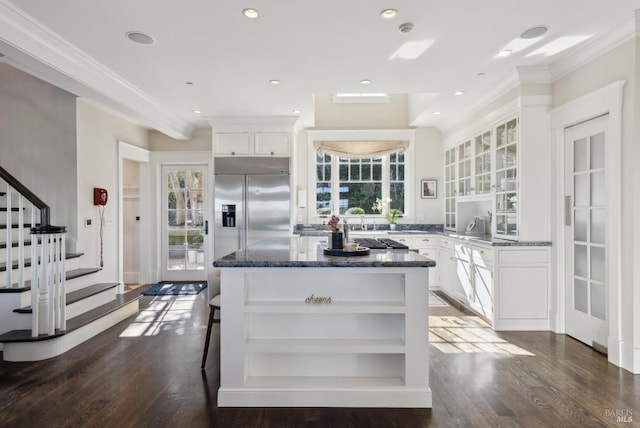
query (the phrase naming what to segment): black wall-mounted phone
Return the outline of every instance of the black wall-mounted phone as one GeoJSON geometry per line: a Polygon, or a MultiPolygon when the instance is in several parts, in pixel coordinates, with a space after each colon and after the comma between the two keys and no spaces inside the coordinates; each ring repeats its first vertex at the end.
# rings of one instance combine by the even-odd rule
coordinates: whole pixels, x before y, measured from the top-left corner
{"type": "Polygon", "coordinates": [[[108,197],[108,193],[106,189],[100,188],[94,188],[94,199],[93,204],[96,205],[106,205],[107,203],[108,197]]]}

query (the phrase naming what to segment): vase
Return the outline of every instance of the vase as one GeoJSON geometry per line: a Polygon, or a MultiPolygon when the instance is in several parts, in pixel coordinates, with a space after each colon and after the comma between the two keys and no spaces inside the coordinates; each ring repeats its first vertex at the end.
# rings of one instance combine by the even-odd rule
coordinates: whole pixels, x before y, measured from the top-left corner
{"type": "Polygon", "coordinates": [[[331,249],[343,249],[343,233],[341,232],[330,232],[328,239],[328,248],[331,249]]]}
{"type": "Polygon", "coordinates": [[[396,230],[396,224],[390,224],[389,227],[390,225],[390,230],[396,230]]]}

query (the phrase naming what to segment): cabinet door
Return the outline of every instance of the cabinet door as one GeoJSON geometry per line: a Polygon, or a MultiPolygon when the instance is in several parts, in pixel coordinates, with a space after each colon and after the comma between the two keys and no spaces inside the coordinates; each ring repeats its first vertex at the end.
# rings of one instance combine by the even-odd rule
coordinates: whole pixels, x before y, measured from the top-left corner
{"type": "Polygon", "coordinates": [[[262,155],[289,155],[290,151],[290,134],[285,132],[275,133],[277,132],[257,132],[255,135],[255,154],[262,155]]]}
{"type": "Polygon", "coordinates": [[[216,138],[215,149],[216,154],[221,155],[244,155],[251,154],[253,151],[251,133],[247,132],[232,132],[228,133],[215,133],[216,138]]]}
{"type": "Polygon", "coordinates": [[[439,284],[440,290],[444,292],[451,297],[455,297],[453,293],[455,277],[455,262],[453,256],[453,251],[441,247],[439,253],[439,284]]]}
{"type": "Polygon", "coordinates": [[[493,314],[493,273],[490,265],[481,265],[473,264],[473,274],[474,298],[473,307],[485,317],[490,320],[492,320],[493,314]]]}
{"type": "Polygon", "coordinates": [[[471,250],[469,246],[455,242],[454,247],[455,273],[455,279],[453,283],[453,293],[456,298],[466,304],[469,304],[474,299],[474,292],[472,287],[473,275],[471,269],[471,250]]]}
{"type": "Polygon", "coordinates": [[[432,268],[429,268],[429,289],[433,289],[437,288],[438,284],[438,280],[440,275],[440,270],[439,253],[437,247],[432,247],[428,248],[421,248],[418,250],[420,254],[435,261],[436,262],[436,266],[432,268]]]}

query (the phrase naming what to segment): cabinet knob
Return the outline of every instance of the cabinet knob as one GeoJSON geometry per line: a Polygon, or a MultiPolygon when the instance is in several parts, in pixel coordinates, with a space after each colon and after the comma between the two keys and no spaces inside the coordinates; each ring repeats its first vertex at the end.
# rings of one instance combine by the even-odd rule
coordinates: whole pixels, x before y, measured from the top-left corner
{"type": "Polygon", "coordinates": [[[237,153],[234,151],[232,151],[231,154],[234,155],[237,153]]]}
{"type": "Polygon", "coordinates": [[[274,151],[272,151],[269,153],[273,156],[275,154],[274,151]]]}
{"type": "Polygon", "coordinates": [[[423,242],[429,242],[429,239],[425,238],[424,237],[423,242]]]}

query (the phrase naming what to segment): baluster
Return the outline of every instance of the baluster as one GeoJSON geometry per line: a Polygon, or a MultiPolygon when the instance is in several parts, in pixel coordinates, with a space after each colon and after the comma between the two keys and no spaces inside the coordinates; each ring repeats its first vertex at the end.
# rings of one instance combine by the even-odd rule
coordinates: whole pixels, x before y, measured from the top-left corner
{"type": "MultiPolygon", "coordinates": [[[[32,337],[38,336],[39,328],[39,315],[40,311],[39,304],[39,283],[38,270],[39,266],[37,262],[38,247],[38,243],[37,235],[31,233],[31,239],[32,243],[31,248],[31,296],[32,318],[32,337]]],[[[32,218],[33,220],[33,213],[32,218]]]]}
{"type": "Polygon", "coordinates": [[[23,211],[24,207],[24,197],[21,195],[19,195],[18,200],[18,270],[17,287],[20,288],[24,287],[24,274],[25,266],[24,243],[25,239],[24,234],[24,215],[23,211]]]}
{"type": "Polygon", "coordinates": [[[40,262],[46,266],[46,277],[48,292],[48,306],[47,329],[47,333],[52,336],[55,332],[55,313],[56,291],[54,281],[53,260],[55,257],[55,252],[53,235],[46,235],[47,239],[47,257],[40,262]]]}
{"type": "Polygon", "coordinates": [[[6,213],[7,218],[6,225],[6,238],[5,240],[6,244],[5,259],[6,265],[5,277],[6,287],[9,288],[13,287],[12,280],[12,268],[13,264],[12,257],[12,223],[11,219],[12,203],[12,187],[7,184],[6,189],[6,213]]]}
{"type": "Polygon", "coordinates": [[[66,268],[66,247],[65,234],[59,234],[60,246],[59,276],[58,274],[59,282],[59,288],[61,297],[59,314],[60,318],[60,323],[59,327],[61,331],[66,331],[66,282],[65,274],[66,268]]]}

